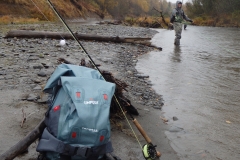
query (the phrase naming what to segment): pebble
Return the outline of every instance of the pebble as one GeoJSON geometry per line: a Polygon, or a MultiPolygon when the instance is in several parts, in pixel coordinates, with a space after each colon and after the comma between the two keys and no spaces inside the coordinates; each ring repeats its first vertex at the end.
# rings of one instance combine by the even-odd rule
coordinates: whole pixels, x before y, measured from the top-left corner
{"type": "Polygon", "coordinates": [[[173,121],[177,121],[178,119],[175,115],[173,118],[173,121]]]}
{"type": "Polygon", "coordinates": [[[27,101],[32,101],[37,100],[37,96],[34,94],[29,94],[27,98],[27,101]]]}
{"type": "Polygon", "coordinates": [[[38,74],[38,76],[42,77],[46,77],[46,72],[42,71],[41,70],[38,74]]]}
{"type": "Polygon", "coordinates": [[[28,61],[35,60],[39,60],[39,58],[34,56],[35,57],[30,57],[29,56],[28,61]]]}
{"type": "Polygon", "coordinates": [[[161,111],[162,107],[163,106],[153,106],[153,108],[158,109],[160,109],[161,111]]]}
{"type": "Polygon", "coordinates": [[[34,69],[42,69],[43,67],[43,65],[41,64],[33,64],[32,67],[34,69]]]}
{"type": "MultiPolygon", "coordinates": [[[[57,58],[61,57],[66,58],[66,55],[70,55],[68,60],[78,65],[80,60],[84,55],[75,41],[69,40],[67,46],[56,48],[54,44],[59,44],[59,40],[41,39],[20,39],[16,38],[14,39],[0,39],[1,43],[0,44],[0,64],[6,70],[0,69],[0,79],[11,78],[19,78],[15,79],[20,83],[16,86],[19,88],[23,88],[25,93],[29,93],[33,92],[37,94],[41,92],[40,85],[46,82],[48,78],[55,69],[57,65],[57,58]],[[14,59],[8,63],[16,63],[17,67],[11,69],[5,68],[10,65],[5,65],[6,58],[14,59]],[[17,75],[13,76],[8,77],[7,75],[17,75]],[[10,51],[14,49],[14,52],[10,51]]],[[[149,78],[149,76],[138,73],[135,67],[135,63],[138,63],[138,56],[151,50],[154,48],[147,47],[143,47],[140,45],[122,44],[122,45],[104,42],[83,42],[84,47],[86,48],[93,58],[97,55],[99,57],[104,61],[102,65],[107,65],[112,68],[112,62],[114,62],[114,66],[121,77],[121,79],[129,85],[128,90],[134,95],[129,95],[129,97],[142,104],[146,104],[154,108],[161,109],[163,104],[159,99],[159,102],[155,102],[156,96],[157,98],[155,91],[148,91],[150,87],[150,83],[144,78],[149,78]],[[140,96],[143,96],[141,100],[139,100],[140,96]]],[[[99,34],[105,36],[121,35],[122,36],[139,36],[148,35],[152,36],[156,31],[144,28],[136,28],[123,26],[86,26],[84,25],[77,29],[79,33],[86,33],[99,34]],[[90,27],[92,30],[86,29],[90,27]]],[[[14,83],[9,80],[1,81],[1,87],[6,83],[10,84],[14,83]]],[[[28,97],[29,100],[33,100],[37,99],[36,94],[28,97]]],[[[56,29],[52,31],[58,31],[58,27],[56,29]]],[[[37,28],[41,29],[45,30],[45,28],[37,28]]]]}
{"type": "Polygon", "coordinates": [[[0,71],[0,75],[6,75],[6,73],[2,71],[0,71]]]}
{"type": "Polygon", "coordinates": [[[135,93],[136,96],[142,96],[144,94],[142,93],[135,93]]]}
{"type": "Polygon", "coordinates": [[[37,86],[32,89],[36,90],[42,90],[41,86],[37,85],[37,86]]]}
{"type": "Polygon", "coordinates": [[[169,130],[169,132],[178,132],[183,131],[183,128],[182,128],[175,126],[171,126],[169,130]]]}
{"type": "Polygon", "coordinates": [[[6,57],[6,55],[2,53],[0,53],[0,57],[6,57]]]}
{"type": "Polygon", "coordinates": [[[35,83],[41,83],[41,80],[37,79],[33,79],[31,80],[35,83]]]}
{"type": "Polygon", "coordinates": [[[5,79],[13,79],[13,76],[12,75],[9,75],[5,76],[5,79]]]}
{"type": "Polygon", "coordinates": [[[136,74],[136,77],[141,78],[149,78],[149,76],[148,75],[136,74]]]}

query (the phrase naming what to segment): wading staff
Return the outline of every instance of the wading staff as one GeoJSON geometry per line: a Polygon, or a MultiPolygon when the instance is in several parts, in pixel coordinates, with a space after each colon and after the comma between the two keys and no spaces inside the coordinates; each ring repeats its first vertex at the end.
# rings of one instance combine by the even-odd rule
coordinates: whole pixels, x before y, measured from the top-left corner
{"type": "MultiPolygon", "coordinates": [[[[138,129],[139,131],[143,136],[147,142],[147,144],[143,145],[143,148],[141,145],[137,137],[128,120],[117,98],[114,93],[114,97],[118,105],[123,113],[125,117],[137,140],[139,144],[142,149],[143,154],[145,159],[148,160],[153,160],[156,158],[161,156],[161,153],[157,151],[156,150],[156,146],[153,145],[150,138],[148,137],[146,133],[136,119],[134,119],[132,115],[129,112],[129,114],[133,120],[133,122],[138,129]]],[[[80,42],[74,34],[70,28],[66,23],[54,6],[51,2],[50,0],[47,0],[49,4],[55,13],[67,29],[70,33],[74,39],[74,40],[78,42],[78,43],[90,60],[92,64],[98,71],[102,76],[104,78],[98,67],[96,65],[91,57],[84,48],[80,42]]]]}

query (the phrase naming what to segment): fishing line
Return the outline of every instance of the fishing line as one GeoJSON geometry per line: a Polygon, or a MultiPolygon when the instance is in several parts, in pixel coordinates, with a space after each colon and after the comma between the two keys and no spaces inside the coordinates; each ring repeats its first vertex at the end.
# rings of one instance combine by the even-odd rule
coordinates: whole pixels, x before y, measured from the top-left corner
{"type": "MultiPolygon", "coordinates": [[[[72,31],[63,19],[59,13],[55,8],[53,4],[52,4],[50,0],[47,0],[47,1],[57,16],[61,21],[70,33],[71,35],[74,39],[78,43],[80,47],[88,57],[90,60],[90,61],[92,64],[98,71],[101,75],[105,81],[106,81],[103,76],[101,72],[91,57],[85,49],[77,38],[73,33],[72,31]]],[[[140,147],[141,149],[142,147],[142,146],[138,138],[129,121],[120,103],[114,93],[114,97],[117,103],[127,122],[135,137],[140,147]]],[[[45,16],[43,12],[40,11],[39,7],[37,7],[37,5],[31,0],[32,2],[38,9],[45,18],[49,21],[47,17],[45,16]]],[[[131,114],[130,113],[130,117],[133,119],[134,119],[131,114]]],[[[61,37],[63,38],[62,35],[61,37]]]]}
{"type": "MultiPolygon", "coordinates": [[[[92,58],[91,57],[85,49],[77,38],[69,27],[63,19],[59,13],[53,5],[50,0],[47,0],[49,4],[54,11],[55,13],[67,29],[70,33],[74,39],[76,41],[77,41],[80,46],[80,47],[88,57],[90,60],[93,66],[96,68],[103,78],[104,78],[100,70],[96,65],[92,58]]],[[[140,146],[142,146],[139,140],[130,123],[127,118],[126,113],[125,115],[124,111],[117,98],[114,93],[114,97],[124,116],[127,121],[127,122],[131,129],[136,139],[139,144],[140,148],[143,148],[140,146]]],[[[104,80],[106,81],[105,78],[104,80]]]]}

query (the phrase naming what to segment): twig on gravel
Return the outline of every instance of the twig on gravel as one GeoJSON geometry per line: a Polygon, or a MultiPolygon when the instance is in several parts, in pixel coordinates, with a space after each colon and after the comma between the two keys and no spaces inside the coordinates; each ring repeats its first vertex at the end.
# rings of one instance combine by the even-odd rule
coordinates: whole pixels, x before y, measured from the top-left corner
{"type": "Polygon", "coordinates": [[[26,118],[26,113],[25,113],[23,108],[22,107],[23,119],[20,126],[21,126],[22,129],[24,122],[25,124],[26,118]]]}

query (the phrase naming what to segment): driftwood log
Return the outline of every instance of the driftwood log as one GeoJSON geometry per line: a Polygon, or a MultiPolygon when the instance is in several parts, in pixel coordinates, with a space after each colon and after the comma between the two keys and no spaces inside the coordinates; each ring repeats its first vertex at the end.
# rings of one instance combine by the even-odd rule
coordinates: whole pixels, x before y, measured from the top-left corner
{"type": "Polygon", "coordinates": [[[13,159],[20,154],[27,150],[28,147],[39,138],[43,131],[45,127],[44,120],[42,120],[34,129],[21,140],[18,143],[11,147],[11,148],[1,155],[0,154],[0,159],[3,160],[11,160],[13,159]]]}
{"type": "MultiPolygon", "coordinates": [[[[106,81],[111,82],[116,84],[115,95],[116,98],[113,97],[111,104],[110,111],[110,118],[112,123],[118,123],[116,122],[120,120],[118,119],[123,119],[123,114],[121,109],[118,104],[120,104],[123,110],[127,112],[131,115],[137,115],[139,114],[137,110],[133,105],[132,107],[130,100],[127,99],[123,94],[123,90],[126,90],[127,84],[113,77],[111,73],[107,71],[101,71],[101,73],[106,81]]],[[[1,155],[0,156],[0,160],[11,160],[23,153],[27,150],[30,145],[34,142],[41,136],[43,131],[46,126],[43,119],[34,129],[21,140],[16,144],[8,150],[1,155]]],[[[93,66],[89,63],[85,62],[85,59],[82,59],[79,65],[84,66],[91,68],[93,68],[93,66]]],[[[62,58],[58,58],[58,63],[59,63],[74,64],[62,58]]],[[[105,155],[109,158],[110,155],[105,155]]]]}
{"type": "MultiPolygon", "coordinates": [[[[162,48],[161,47],[157,47],[151,44],[150,40],[152,39],[148,37],[144,38],[145,37],[128,37],[110,36],[102,36],[98,35],[86,34],[74,33],[77,39],[78,38],[80,40],[92,40],[105,42],[124,43],[140,44],[145,45],[151,47],[158,48],[156,49],[162,50],[162,48]]],[[[22,38],[43,38],[60,39],[64,38],[65,39],[73,39],[73,38],[70,33],[57,32],[41,31],[22,30],[10,30],[5,36],[4,38],[15,38],[13,37],[22,38]]]]}

